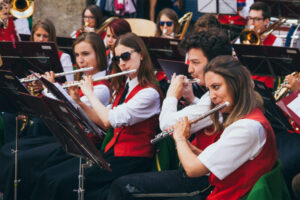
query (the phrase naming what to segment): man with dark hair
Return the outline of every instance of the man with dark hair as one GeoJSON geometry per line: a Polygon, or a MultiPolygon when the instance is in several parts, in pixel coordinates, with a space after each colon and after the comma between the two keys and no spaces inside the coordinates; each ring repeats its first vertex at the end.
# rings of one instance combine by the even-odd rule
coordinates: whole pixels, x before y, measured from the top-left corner
{"type": "MultiPolygon", "coordinates": [[[[184,170],[181,168],[177,170],[169,170],[158,172],[152,172],[125,176],[118,179],[112,184],[108,200],[117,199],[130,199],[136,197],[145,197],[153,199],[157,198],[162,199],[167,199],[173,197],[179,197],[180,199],[195,198],[204,198],[210,193],[211,188],[208,182],[208,177],[204,176],[196,178],[191,178],[186,175],[184,170]]],[[[190,120],[197,118],[200,114],[205,112],[210,109],[210,100],[208,91],[200,99],[194,96],[191,84],[184,84],[184,75],[173,75],[172,80],[162,107],[162,111],[160,115],[160,126],[162,130],[169,128],[176,123],[180,117],[188,116],[190,120]],[[177,106],[178,100],[183,96],[191,105],[177,112],[177,106]]],[[[231,55],[232,51],[229,39],[225,33],[218,29],[209,29],[208,31],[196,32],[190,35],[182,42],[182,46],[186,49],[189,61],[189,71],[194,78],[200,79],[199,85],[205,85],[203,75],[204,68],[209,61],[215,57],[221,55],[231,55]]],[[[211,125],[212,121],[208,117],[191,126],[191,133],[196,133],[194,140],[189,144],[203,149],[207,146],[211,136],[204,134],[205,128],[211,125]]]]}
{"type": "MultiPolygon", "coordinates": [[[[249,13],[248,22],[248,26],[253,26],[255,31],[259,34],[266,30],[268,25],[270,21],[271,14],[271,10],[269,6],[266,3],[262,2],[255,2],[255,3],[251,5],[249,13]]],[[[273,34],[272,33],[267,36],[261,35],[262,43],[262,45],[279,46],[283,46],[283,42],[281,38],[278,38],[273,34]]]]}

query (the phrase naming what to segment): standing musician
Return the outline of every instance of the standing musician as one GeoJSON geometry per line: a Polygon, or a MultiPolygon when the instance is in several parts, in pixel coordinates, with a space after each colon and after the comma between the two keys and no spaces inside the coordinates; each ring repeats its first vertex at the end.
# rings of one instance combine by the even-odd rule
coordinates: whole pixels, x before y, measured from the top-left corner
{"type": "MultiPolygon", "coordinates": [[[[74,163],[71,164],[71,167],[78,166],[78,160],[65,153],[60,144],[52,137],[42,137],[41,134],[45,135],[38,126],[37,128],[39,132],[39,137],[35,137],[21,138],[18,145],[22,152],[18,155],[18,159],[22,166],[18,168],[18,177],[21,181],[18,188],[18,195],[25,199],[31,199],[34,186],[38,183],[38,178],[40,173],[48,168],[65,161],[74,159],[74,163]]],[[[94,79],[105,75],[106,64],[105,47],[102,39],[97,33],[84,33],[76,39],[73,45],[73,50],[76,60],[77,65],[81,68],[89,66],[93,66],[96,68],[88,74],[94,76],[94,79]]],[[[11,148],[15,148],[15,143],[11,142],[3,146],[0,152],[0,181],[0,191],[4,193],[4,199],[13,199],[13,193],[14,161],[14,156],[11,152],[11,148]]],[[[97,97],[104,105],[108,105],[110,97],[110,92],[107,81],[103,81],[96,83],[95,81],[94,92],[97,97]]],[[[71,96],[74,93],[81,96],[81,101],[88,104],[87,97],[78,93],[76,89],[69,91],[71,96]]],[[[87,135],[93,142],[99,144],[99,140],[90,133],[87,135]]],[[[52,73],[48,73],[49,78],[51,74],[52,73]]],[[[75,171],[79,171],[77,167],[75,171]]]]}
{"type": "MultiPolygon", "coordinates": [[[[211,117],[213,124],[213,130],[209,132],[212,137],[208,144],[207,148],[201,149],[194,146],[189,141],[191,134],[188,117],[181,118],[174,127],[174,132],[173,137],[175,141],[179,158],[185,173],[181,176],[187,175],[182,181],[176,177],[171,176],[171,174],[163,176],[158,174],[150,173],[127,175],[116,180],[112,185],[108,199],[131,199],[131,194],[141,194],[145,197],[151,197],[151,193],[161,194],[164,198],[159,199],[167,199],[170,191],[176,192],[178,197],[182,197],[180,192],[187,191],[192,184],[183,180],[189,179],[205,178],[209,172],[209,182],[214,188],[207,198],[204,196],[198,197],[201,199],[239,199],[247,194],[262,175],[272,170],[277,159],[277,153],[274,133],[270,124],[263,114],[263,102],[262,98],[254,89],[253,81],[251,79],[250,72],[231,56],[218,56],[210,61],[203,71],[206,86],[209,90],[209,97],[211,101],[211,108],[229,101],[229,106],[224,108],[219,112],[213,113],[211,117]]],[[[207,185],[196,184],[198,191],[205,190],[207,185]]]]}
{"type": "MultiPolygon", "coordinates": [[[[96,97],[92,89],[92,80],[90,76],[84,79],[80,86],[82,91],[88,98],[93,108],[90,108],[80,101],[78,97],[73,97],[75,101],[79,104],[90,118],[104,129],[114,128],[114,136],[106,146],[104,152],[104,158],[110,165],[112,172],[109,172],[96,166],[94,166],[85,170],[85,180],[84,184],[85,194],[87,199],[106,199],[109,187],[113,180],[123,175],[138,172],[149,171],[152,167],[152,159],[154,151],[154,146],[150,144],[150,140],[155,134],[158,127],[158,115],[160,111],[160,92],[156,82],[150,57],[147,51],[146,47],[141,38],[132,33],[128,33],[120,36],[116,42],[114,50],[114,72],[136,69],[136,73],[131,74],[126,77],[118,77],[112,80],[111,87],[115,96],[113,103],[112,108],[105,107],[96,97]]],[[[44,183],[36,185],[33,197],[36,199],[74,199],[77,195],[72,191],[77,185],[77,178],[78,172],[77,165],[72,161],[73,166],[68,165],[68,161],[47,169],[41,174],[39,183],[44,183]]]]}
{"type": "Polygon", "coordinates": [[[113,51],[115,43],[118,37],[123,34],[130,32],[132,32],[130,25],[125,19],[120,18],[114,20],[107,26],[106,30],[106,34],[105,38],[107,51],[106,52],[108,63],[107,73],[109,74],[112,72],[113,62],[112,64],[113,51]]]}

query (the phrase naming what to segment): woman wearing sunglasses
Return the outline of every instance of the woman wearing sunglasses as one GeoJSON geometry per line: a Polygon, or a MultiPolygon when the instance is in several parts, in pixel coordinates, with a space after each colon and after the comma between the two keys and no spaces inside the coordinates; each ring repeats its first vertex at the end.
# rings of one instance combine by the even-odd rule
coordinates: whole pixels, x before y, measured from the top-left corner
{"type": "Polygon", "coordinates": [[[175,38],[177,33],[179,32],[179,28],[180,28],[178,21],[178,17],[175,11],[169,8],[165,8],[159,12],[157,19],[156,28],[156,32],[155,36],[158,37],[164,37],[171,38],[175,38]]]}
{"type": "MultiPolygon", "coordinates": [[[[150,144],[150,140],[155,134],[158,127],[158,115],[160,111],[160,92],[157,85],[151,61],[145,45],[141,38],[132,33],[128,33],[120,36],[116,42],[114,50],[114,66],[113,70],[117,72],[135,69],[138,71],[126,76],[115,77],[111,82],[111,87],[113,90],[113,102],[112,107],[107,107],[100,102],[94,93],[92,87],[92,79],[89,75],[82,81],[80,86],[83,93],[88,99],[92,106],[91,108],[82,103],[79,98],[73,98],[83,109],[88,117],[104,129],[114,128],[114,136],[106,146],[103,153],[105,159],[110,165],[112,172],[102,169],[95,165],[93,167],[85,169],[85,175],[84,186],[86,199],[106,199],[111,182],[115,179],[123,175],[138,172],[148,171],[152,169],[152,159],[154,152],[154,146],[150,144]]],[[[47,170],[48,171],[41,176],[40,183],[35,189],[36,195],[33,199],[75,199],[78,194],[72,191],[78,187],[78,166],[74,163],[73,168],[66,162],[47,170]]]]}

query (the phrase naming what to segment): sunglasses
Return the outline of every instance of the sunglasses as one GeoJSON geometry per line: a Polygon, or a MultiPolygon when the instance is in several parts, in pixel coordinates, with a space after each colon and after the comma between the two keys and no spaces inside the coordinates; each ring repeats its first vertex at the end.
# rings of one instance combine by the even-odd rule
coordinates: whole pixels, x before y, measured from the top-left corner
{"type": "Polygon", "coordinates": [[[160,26],[164,26],[165,24],[169,27],[172,26],[173,22],[171,21],[165,21],[167,22],[163,21],[161,21],[159,22],[160,26]]]}
{"type": "Polygon", "coordinates": [[[127,61],[130,60],[131,56],[131,52],[132,53],[136,50],[132,50],[130,51],[122,53],[120,56],[114,56],[112,59],[114,62],[119,63],[121,58],[123,61],[127,61]]]}

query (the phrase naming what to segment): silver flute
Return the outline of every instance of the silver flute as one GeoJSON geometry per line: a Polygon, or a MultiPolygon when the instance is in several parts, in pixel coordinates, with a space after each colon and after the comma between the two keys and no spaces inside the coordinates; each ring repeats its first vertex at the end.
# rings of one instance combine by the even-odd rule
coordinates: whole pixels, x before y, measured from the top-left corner
{"type": "MultiPolygon", "coordinates": [[[[94,69],[94,67],[85,67],[87,68],[83,68],[76,70],[70,71],[59,73],[57,73],[56,72],[55,77],[60,77],[71,74],[82,72],[90,71],[94,69]]],[[[39,80],[36,78],[26,79],[28,78],[22,78],[18,80],[20,80],[20,82],[25,83],[39,80]]]]}
{"type": "MultiPolygon", "coordinates": [[[[205,113],[201,114],[197,119],[190,121],[189,122],[190,126],[191,125],[197,122],[218,111],[229,105],[229,102],[225,102],[224,104],[221,104],[210,110],[205,113]]],[[[165,138],[166,138],[171,135],[170,134],[174,132],[174,129],[172,129],[168,131],[164,131],[156,135],[155,138],[151,139],[150,142],[152,144],[154,144],[165,138]]]]}
{"type": "MultiPolygon", "coordinates": [[[[95,82],[103,80],[107,80],[112,78],[115,77],[119,76],[124,75],[130,74],[136,72],[136,69],[132,69],[134,70],[130,70],[117,73],[108,75],[103,77],[100,77],[92,80],[95,82]]],[[[63,88],[67,88],[72,86],[76,86],[80,85],[80,81],[74,81],[73,83],[67,84],[63,84],[62,86],[63,88]]]]}

